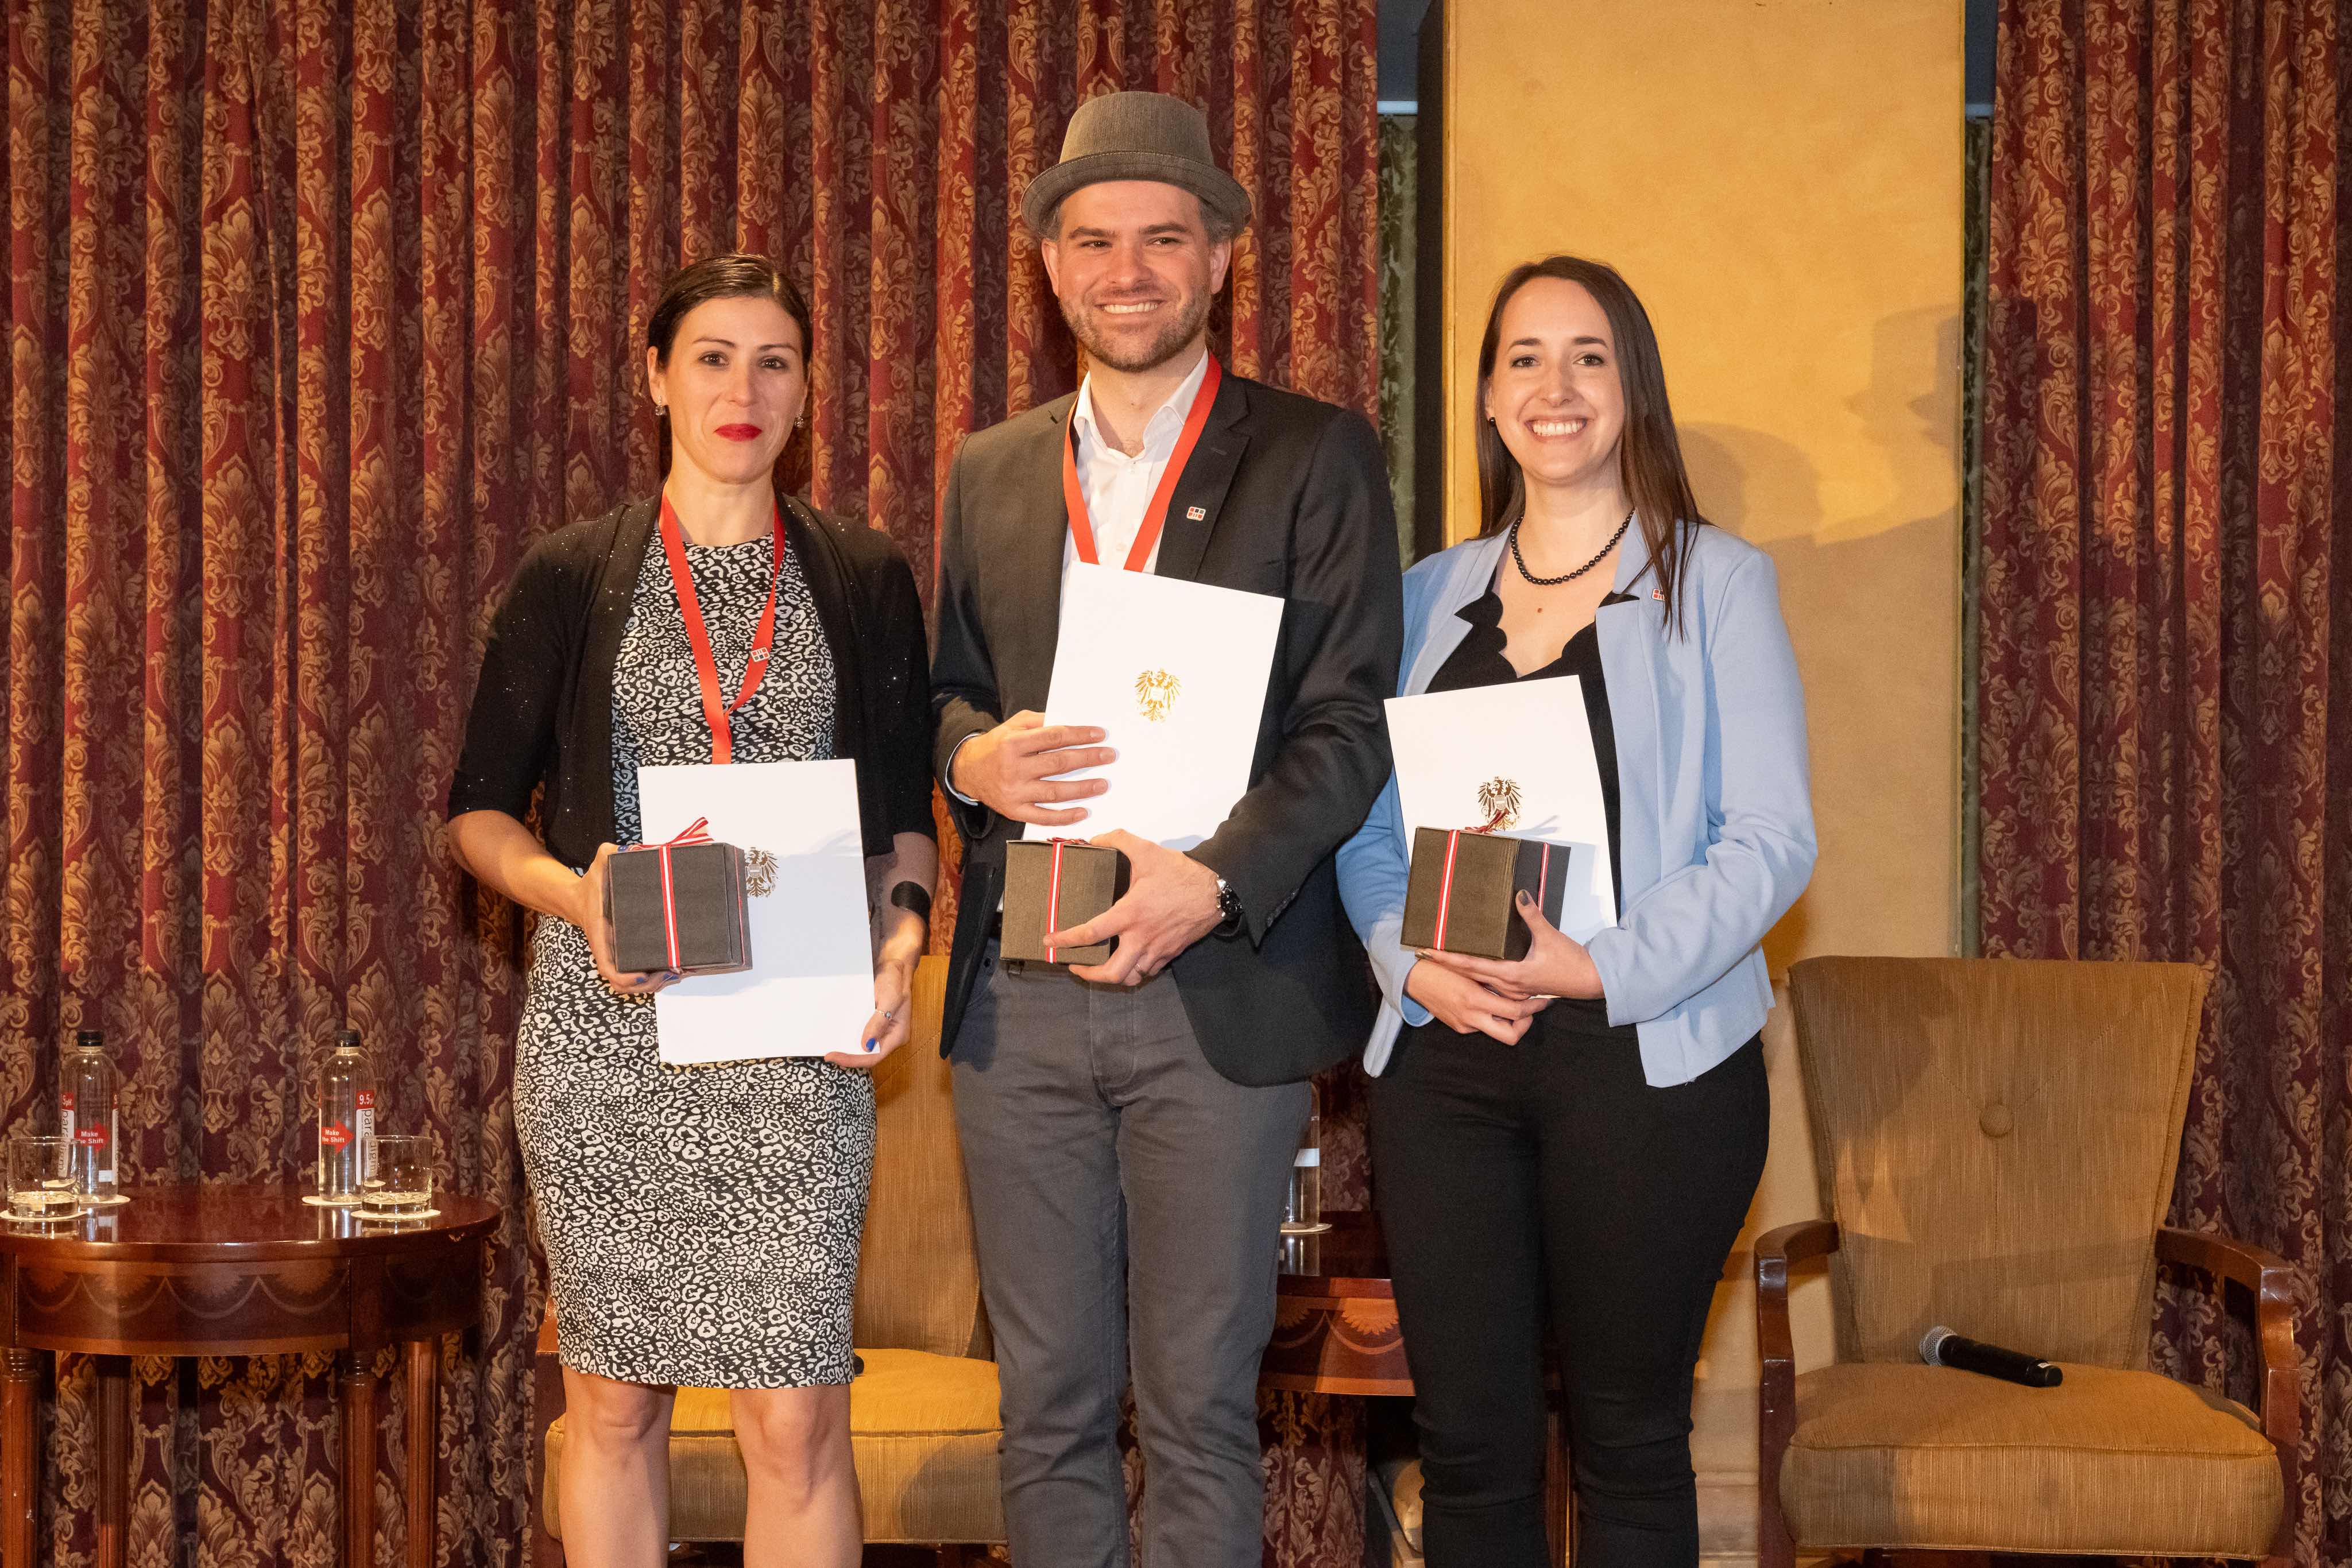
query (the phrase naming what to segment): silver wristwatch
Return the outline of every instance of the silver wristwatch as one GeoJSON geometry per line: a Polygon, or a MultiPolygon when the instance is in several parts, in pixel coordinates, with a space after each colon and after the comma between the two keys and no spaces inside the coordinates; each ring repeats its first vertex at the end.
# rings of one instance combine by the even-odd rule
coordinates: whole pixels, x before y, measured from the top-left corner
{"type": "Polygon", "coordinates": [[[1222,917],[1219,929],[1238,930],[1243,924],[1244,916],[1243,905],[1239,894],[1223,875],[1216,877],[1217,904],[1222,917]]]}

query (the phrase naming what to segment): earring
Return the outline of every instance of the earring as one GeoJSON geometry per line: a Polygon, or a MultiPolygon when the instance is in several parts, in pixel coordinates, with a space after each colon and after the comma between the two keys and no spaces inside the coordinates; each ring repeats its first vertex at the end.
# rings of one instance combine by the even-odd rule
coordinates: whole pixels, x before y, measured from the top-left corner
{"type": "Polygon", "coordinates": [[[654,405],[654,410],[658,417],[667,415],[667,402],[656,402],[654,405]]]}

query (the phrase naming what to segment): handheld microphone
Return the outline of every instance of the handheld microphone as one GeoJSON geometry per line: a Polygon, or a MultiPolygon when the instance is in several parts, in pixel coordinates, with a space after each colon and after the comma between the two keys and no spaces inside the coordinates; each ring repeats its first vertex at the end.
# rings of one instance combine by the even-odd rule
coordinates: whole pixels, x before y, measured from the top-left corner
{"type": "Polygon", "coordinates": [[[2043,1388],[2059,1385],[2063,1379],[2062,1368],[2052,1363],[2012,1350],[1967,1338],[1947,1326],[1930,1327],[1919,1343],[1919,1353],[1925,1363],[1963,1370],[2032,1387],[2043,1388]]]}

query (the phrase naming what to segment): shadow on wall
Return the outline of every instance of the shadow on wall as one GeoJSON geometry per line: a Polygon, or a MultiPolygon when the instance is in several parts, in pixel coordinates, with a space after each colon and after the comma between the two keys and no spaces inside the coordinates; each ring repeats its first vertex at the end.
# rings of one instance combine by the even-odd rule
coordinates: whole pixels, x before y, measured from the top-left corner
{"type": "Polygon", "coordinates": [[[1926,309],[1890,316],[1874,330],[1870,381],[1846,402],[1859,423],[1828,434],[1817,453],[1749,427],[1685,423],[1679,432],[1696,497],[1710,520],[1769,550],[1780,572],[1782,604],[1805,681],[1821,858],[1813,884],[1765,941],[1774,972],[1814,951],[1931,956],[1950,952],[1957,935],[1958,596],[1958,319],[1948,311],[1926,309]],[[1822,497],[1824,466],[1841,479],[1885,482],[1885,503],[1863,515],[1830,517],[1822,497]],[[1922,462],[1922,440],[1945,461],[1922,462]]]}

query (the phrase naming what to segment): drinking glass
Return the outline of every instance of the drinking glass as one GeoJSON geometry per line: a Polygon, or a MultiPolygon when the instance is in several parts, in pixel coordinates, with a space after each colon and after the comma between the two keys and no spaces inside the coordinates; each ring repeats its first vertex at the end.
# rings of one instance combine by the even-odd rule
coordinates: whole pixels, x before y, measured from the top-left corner
{"type": "Polygon", "coordinates": [[[1300,1148],[1295,1156],[1290,1184],[1287,1191],[1281,1230],[1285,1236],[1320,1234],[1330,1227],[1321,1219],[1319,1148],[1312,1145],[1300,1148]]]}
{"type": "Polygon", "coordinates": [[[8,1142],[6,1161],[7,1216],[15,1221],[49,1221],[71,1218],[82,1209],[84,1195],[76,1189],[71,1159],[74,1144],[67,1137],[17,1133],[8,1142]]]}
{"type": "Polygon", "coordinates": [[[376,1134],[373,1139],[373,1158],[367,1162],[360,1190],[360,1201],[363,1217],[373,1219],[394,1219],[423,1217],[431,1209],[433,1192],[433,1142],[427,1135],[376,1134]]]}

